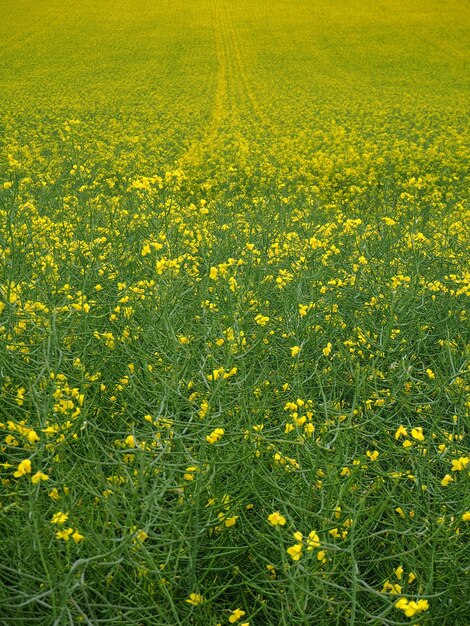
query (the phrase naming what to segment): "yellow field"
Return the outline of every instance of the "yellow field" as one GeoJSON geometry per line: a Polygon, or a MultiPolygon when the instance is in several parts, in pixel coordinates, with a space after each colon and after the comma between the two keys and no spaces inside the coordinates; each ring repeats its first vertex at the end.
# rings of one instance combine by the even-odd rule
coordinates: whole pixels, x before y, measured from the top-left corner
{"type": "Polygon", "coordinates": [[[406,624],[464,626],[469,616],[468,549],[470,523],[468,430],[470,409],[468,298],[470,294],[468,179],[469,6],[462,0],[269,0],[97,0],[2,0],[0,28],[0,625],[11,626],[88,624],[238,626],[406,624]]]}

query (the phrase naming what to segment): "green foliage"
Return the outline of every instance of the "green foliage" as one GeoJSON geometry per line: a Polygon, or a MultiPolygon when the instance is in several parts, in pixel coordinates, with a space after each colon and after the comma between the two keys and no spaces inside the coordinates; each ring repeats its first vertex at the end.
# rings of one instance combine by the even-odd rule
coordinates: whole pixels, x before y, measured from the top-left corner
{"type": "Polygon", "coordinates": [[[382,3],[226,0],[48,3],[5,0],[2,7],[0,201],[0,622],[6,626],[100,624],[175,626],[354,624],[463,624],[468,621],[469,453],[469,279],[468,142],[464,70],[468,10],[463,2],[388,0],[382,3]]]}

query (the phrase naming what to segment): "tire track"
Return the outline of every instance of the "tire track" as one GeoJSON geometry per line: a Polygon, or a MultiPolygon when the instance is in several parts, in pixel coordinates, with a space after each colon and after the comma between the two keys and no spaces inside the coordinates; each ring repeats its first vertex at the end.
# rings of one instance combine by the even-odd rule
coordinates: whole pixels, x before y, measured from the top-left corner
{"type": "Polygon", "coordinates": [[[239,113],[251,115],[255,122],[257,129],[271,126],[270,122],[263,113],[261,107],[254,94],[254,92],[250,85],[246,69],[246,63],[244,62],[240,44],[240,39],[237,34],[234,24],[232,8],[230,0],[223,0],[221,4],[224,7],[227,32],[230,39],[230,45],[235,66],[234,72],[236,76],[240,99],[239,101],[245,100],[247,106],[245,111],[240,110],[239,113]]]}
{"type": "Polygon", "coordinates": [[[180,168],[196,167],[212,156],[223,150],[252,143],[263,144],[264,135],[274,136],[279,134],[278,126],[268,117],[257,99],[246,69],[246,63],[234,21],[233,11],[236,6],[231,0],[211,0],[209,7],[212,14],[212,21],[218,68],[211,116],[202,138],[194,140],[178,162],[180,168]]]}
{"type": "Polygon", "coordinates": [[[225,31],[225,24],[221,14],[221,3],[216,0],[212,0],[210,3],[216,50],[217,62],[217,68],[216,85],[211,117],[208,125],[202,139],[193,141],[184,155],[179,159],[178,164],[182,169],[189,166],[196,166],[202,163],[206,154],[210,151],[228,113],[228,91],[227,87],[229,68],[229,52],[227,49],[225,31]]]}

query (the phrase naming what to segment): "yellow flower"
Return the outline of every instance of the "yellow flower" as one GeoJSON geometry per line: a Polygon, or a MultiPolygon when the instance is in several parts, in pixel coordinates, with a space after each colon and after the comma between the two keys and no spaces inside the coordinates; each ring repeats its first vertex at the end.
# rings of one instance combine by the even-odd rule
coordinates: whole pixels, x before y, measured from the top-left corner
{"type": "Polygon", "coordinates": [[[134,436],[133,435],[129,435],[125,440],[125,444],[129,447],[130,447],[134,448],[136,445],[136,440],[134,436]]]}
{"type": "Polygon", "coordinates": [[[368,451],[366,452],[366,456],[368,456],[372,462],[376,461],[379,455],[379,452],[376,450],[372,452],[368,451]]]}
{"type": "Polygon", "coordinates": [[[70,538],[73,532],[73,528],[70,528],[66,529],[60,530],[56,532],[56,537],[57,539],[61,539],[67,542],[70,538]]]}
{"type": "Polygon", "coordinates": [[[403,575],[404,571],[403,567],[400,564],[395,570],[395,574],[398,580],[401,580],[403,575]]]}
{"type": "Polygon", "coordinates": [[[215,267],[211,267],[209,275],[210,279],[215,280],[217,279],[218,273],[218,269],[215,267]]]}
{"type": "Polygon", "coordinates": [[[460,457],[459,459],[453,460],[452,461],[452,471],[463,471],[466,467],[470,461],[470,457],[460,457]]]}
{"type": "Polygon", "coordinates": [[[227,528],[229,528],[236,524],[236,522],[239,516],[233,516],[224,520],[224,523],[227,528]]]}
{"type": "Polygon", "coordinates": [[[384,584],[382,589],[382,593],[386,593],[387,591],[392,595],[396,595],[400,594],[402,590],[402,586],[397,583],[393,584],[389,582],[391,581],[386,580],[384,584]]]}
{"type": "Polygon", "coordinates": [[[405,427],[401,425],[400,425],[398,429],[396,430],[395,435],[395,439],[397,439],[402,436],[406,437],[407,435],[407,431],[405,427]]]}
{"type": "Polygon", "coordinates": [[[308,536],[307,541],[307,551],[312,551],[312,550],[320,547],[320,540],[316,532],[315,531],[311,531],[308,536]]]}
{"type": "Polygon", "coordinates": [[[223,374],[223,378],[225,379],[230,378],[236,374],[238,370],[238,368],[237,367],[233,367],[228,371],[223,374]]]}
{"type": "Polygon", "coordinates": [[[407,617],[412,617],[416,614],[425,611],[429,608],[429,604],[427,600],[418,600],[417,602],[413,601],[409,601],[405,598],[401,598],[395,603],[395,607],[403,611],[407,617]]]}
{"type": "Polygon", "coordinates": [[[286,524],[286,520],[284,516],[281,515],[279,511],[275,511],[277,512],[274,512],[268,516],[268,521],[274,526],[280,525],[282,526],[286,524]]]}
{"type": "Polygon", "coordinates": [[[287,549],[287,552],[292,559],[292,560],[297,561],[300,559],[302,552],[302,544],[298,543],[287,549]]]}
{"type": "Polygon", "coordinates": [[[194,474],[197,470],[198,468],[195,466],[191,466],[186,468],[186,471],[183,477],[185,480],[190,481],[194,480],[194,474]]]}
{"type": "Polygon", "coordinates": [[[31,429],[26,436],[26,437],[31,444],[37,443],[40,439],[40,438],[35,431],[31,429]]]}
{"type": "Polygon", "coordinates": [[[296,345],[290,348],[291,352],[291,356],[294,357],[296,356],[300,353],[301,349],[302,348],[296,345]]]}
{"type": "Polygon", "coordinates": [[[467,512],[464,512],[461,519],[463,520],[461,521],[470,521],[470,511],[465,511],[467,512]]]}
{"type": "Polygon", "coordinates": [[[330,355],[332,348],[332,344],[329,342],[328,342],[326,347],[322,350],[323,355],[327,357],[330,355]]]}
{"type": "Polygon", "coordinates": [[[60,499],[60,495],[57,488],[54,487],[48,494],[52,499],[56,501],[60,499]]]}
{"type": "Polygon", "coordinates": [[[220,428],[216,428],[211,434],[206,436],[206,441],[210,444],[212,444],[219,441],[224,434],[224,429],[220,428]]]}
{"type": "Polygon", "coordinates": [[[390,589],[391,585],[389,580],[387,579],[384,583],[382,588],[381,593],[385,593],[390,589]]]}
{"type": "Polygon", "coordinates": [[[254,317],[256,323],[261,326],[265,326],[269,321],[271,319],[267,316],[266,316],[259,314],[254,317]]]}
{"type": "Polygon", "coordinates": [[[208,380],[213,381],[214,381],[218,380],[225,370],[224,367],[219,367],[221,368],[214,369],[211,374],[207,375],[208,380]]]}
{"type": "Polygon", "coordinates": [[[41,471],[39,471],[31,477],[31,480],[33,484],[37,484],[41,481],[45,481],[49,480],[49,476],[41,471]]]}
{"type": "Polygon", "coordinates": [[[77,544],[84,540],[85,537],[76,530],[75,531],[72,535],[72,538],[75,543],[76,544],[77,544]]]}
{"type": "Polygon", "coordinates": [[[23,476],[28,473],[31,473],[32,467],[31,461],[29,459],[25,459],[19,463],[17,470],[14,473],[14,477],[18,478],[19,477],[23,476]]]}
{"type": "Polygon", "coordinates": [[[196,606],[204,602],[204,598],[202,595],[195,593],[191,593],[187,599],[186,598],[186,602],[194,606],[196,606]]]}
{"type": "Polygon", "coordinates": [[[68,518],[68,514],[60,511],[56,513],[55,513],[52,518],[50,523],[53,524],[61,525],[65,523],[66,522],[68,518]]]}
{"type": "Polygon", "coordinates": [[[242,610],[238,608],[231,612],[231,614],[228,619],[231,624],[235,623],[242,617],[246,614],[245,611],[242,610]]]}
{"type": "Polygon", "coordinates": [[[424,441],[425,437],[423,433],[423,431],[422,427],[416,427],[418,428],[413,428],[411,432],[411,436],[415,439],[419,441],[424,441]]]}
{"type": "Polygon", "coordinates": [[[454,481],[451,475],[447,473],[441,481],[441,485],[444,486],[448,486],[449,483],[454,481]]]}
{"type": "Polygon", "coordinates": [[[148,533],[143,530],[139,530],[135,535],[135,539],[141,542],[145,541],[148,537],[148,533]]]}

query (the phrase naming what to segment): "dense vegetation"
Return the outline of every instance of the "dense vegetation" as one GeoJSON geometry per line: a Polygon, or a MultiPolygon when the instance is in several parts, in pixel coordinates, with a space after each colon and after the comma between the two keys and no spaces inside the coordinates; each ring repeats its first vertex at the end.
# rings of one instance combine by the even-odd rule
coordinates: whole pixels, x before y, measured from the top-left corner
{"type": "Polygon", "coordinates": [[[409,624],[464,625],[470,613],[468,571],[470,519],[469,482],[469,248],[467,96],[468,7],[464,1],[269,0],[57,1],[4,0],[2,7],[0,81],[0,622],[8,626],[88,624],[227,626],[409,624]]]}

